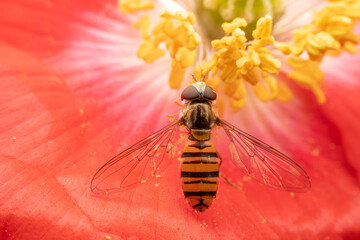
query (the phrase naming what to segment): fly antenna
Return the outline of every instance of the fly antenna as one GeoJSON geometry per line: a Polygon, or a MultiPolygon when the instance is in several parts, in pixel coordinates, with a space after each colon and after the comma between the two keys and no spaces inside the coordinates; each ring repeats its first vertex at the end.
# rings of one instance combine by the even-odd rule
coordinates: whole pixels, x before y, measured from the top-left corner
{"type": "MultiPolygon", "coordinates": [[[[204,82],[204,81],[206,77],[206,76],[204,73],[201,77],[201,78],[200,82],[204,82]]],[[[196,83],[198,81],[195,76],[196,75],[192,74],[192,77],[196,83]]]]}
{"type": "Polygon", "coordinates": [[[196,83],[197,81],[197,80],[194,74],[192,74],[192,78],[193,78],[196,83]]]}

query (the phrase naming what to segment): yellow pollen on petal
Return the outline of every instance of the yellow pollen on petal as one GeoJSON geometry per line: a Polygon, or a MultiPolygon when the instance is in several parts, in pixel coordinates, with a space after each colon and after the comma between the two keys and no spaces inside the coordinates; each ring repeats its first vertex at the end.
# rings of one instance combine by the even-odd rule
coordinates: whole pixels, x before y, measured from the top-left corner
{"type": "Polygon", "coordinates": [[[133,0],[119,0],[118,2],[118,6],[121,12],[129,14],[129,13],[133,13],[138,11],[149,10],[154,8],[154,3],[151,1],[133,0]]]}

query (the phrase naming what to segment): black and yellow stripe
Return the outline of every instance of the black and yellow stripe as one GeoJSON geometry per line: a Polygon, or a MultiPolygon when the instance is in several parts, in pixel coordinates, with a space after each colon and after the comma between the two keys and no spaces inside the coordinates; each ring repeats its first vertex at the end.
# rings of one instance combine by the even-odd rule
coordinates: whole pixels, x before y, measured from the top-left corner
{"type": "Polygon", "coordinates": [[[182,155],[181,170],[182,185],[185,197],[193,208],[199,211],[205,211],[211,204],[216,195],[219,173],[219,160],[218,155],[212,143],[208,141],[204,144],[197,140],[193,141],[189,140],[182,155]]]}

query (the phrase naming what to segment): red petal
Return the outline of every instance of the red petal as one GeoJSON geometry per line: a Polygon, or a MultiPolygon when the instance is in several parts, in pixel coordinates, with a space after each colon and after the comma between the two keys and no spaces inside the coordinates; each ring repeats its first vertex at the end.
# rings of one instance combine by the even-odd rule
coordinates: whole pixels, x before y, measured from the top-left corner
{"type": "MultiPolygon", "coordinates": [[[[338,129],[340,133],[339,137],[344,147],[345,152],[348,165],[353,171],[351,173],[355,175],[360,181],[360,149],[358,145],[360,133],[360,127],[359,123],[360,115],[360,104],[359,100],[360,84],[359,80],[360,74],[360,69],[357,67],[360,60],[360,54],[352,55],[348,54],[344,54],[339,57],[331,59],[325,62],[324,67],[327,70],[325,90],[327,101],[321,108],[325,115],[338,129]]],[[[358,32],[360,32],[360,27],[358,27],[358,32]]]]}
{"type": "Polygon", "coordinates": [[[288,105],[273,103],[268,112],[261,110],[263,116],[243,114],[248,131],[252,125],[263,127],[262,121],[274,127],[270,133],[284,140],[271,140],[269,132],[250,132],[298,157],[313,179],[313,191],[292,197],[287,193],[279,192],[254,184],[244,183],[243,191],[236,190],[222,181],[217,198],[212,207],[203,214],[195,213],[186,203],[181,192],[179,171],[176,163],[157,180],[159,187],[151,183],[109,199],[90,194],[89,185],[91,177],[98,167],[123,148],[147,135],[167,122],[166,115],[177,111],[172,102],[180,94],[175,91],[170,92],[166,81],[169,61],[160,61],[148,67],[135,58],[134,52],[140,40],[137,32],[128,27],[128,19],[117,12],[115,0],[108,4],[102,1],[51,2],[47,5],[42,2],[14,1],[1,1],[0,7],[7,10],[0,18],[4,43],[0,48],[0,87],[1,91],[0,142],[2,156],[0,164],[0,219],[3,236],[16,239],[92,239],[124,237],[171,239],[188,238],[198,239],[211,238],[236,239],[243,238],[252,239],[349,237],[351,233],[359,233],[359,188],[342,160],[344,156],[334,128],[316,107],[310,105],[310,101],[288,105]],[[274,112],[275,107],[281,112],[285,108],[290,117],[279,121],[279,112],[274,112]],[[285,141],[295,139],[298,144],[282,148],[285,141]],[[315,157],[308,153],[320,146],[320,155],[315,157]],[[280,122],[284,128],[277,127],[280,122]]]}
{"type": "Polygon", "coordinates": [[[92,225],[91,219],[86,216],[82,210],[66,191],[53,175],[25,163],[21,160],[3,156],[0,163],[1,174],[0,176],[1,188],[1,194],[0,198],[1,204],[1,214],[0,223],[3,239],[102,239],[106,239],[107,236],[113,239],[121,239],[117,236],[99,232],[92,225]]]}

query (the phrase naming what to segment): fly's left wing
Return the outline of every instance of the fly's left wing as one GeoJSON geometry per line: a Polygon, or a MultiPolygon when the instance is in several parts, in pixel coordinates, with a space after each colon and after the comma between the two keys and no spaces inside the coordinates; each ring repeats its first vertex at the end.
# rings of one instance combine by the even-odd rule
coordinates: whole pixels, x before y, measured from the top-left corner
{"type": "Polygon", "coordinates": [[[219,120],[219,124],[224,130],[230,140],[231,154],[236,165],[250,175],[256,180],[264,184],[277,189],[295,192],[304,192],[309,190],[311,186],[310,178],[301,167],[287,156],[258,139],[242,131],[224,120],[219,120]]]}
{"type": "Polygon", "coordinates": [[[176,120],[164,128],[147,137],[130,147],[111,159],[96,172],[91,181],[91,190],[95,193],[99,193],[110,194],[123,191],[137,186],[150,180],[158,175],[167,166],[168,160],[174,158],[175,154],[176,134],[178,129],[181,124],[180,120],[176,120]]]}

